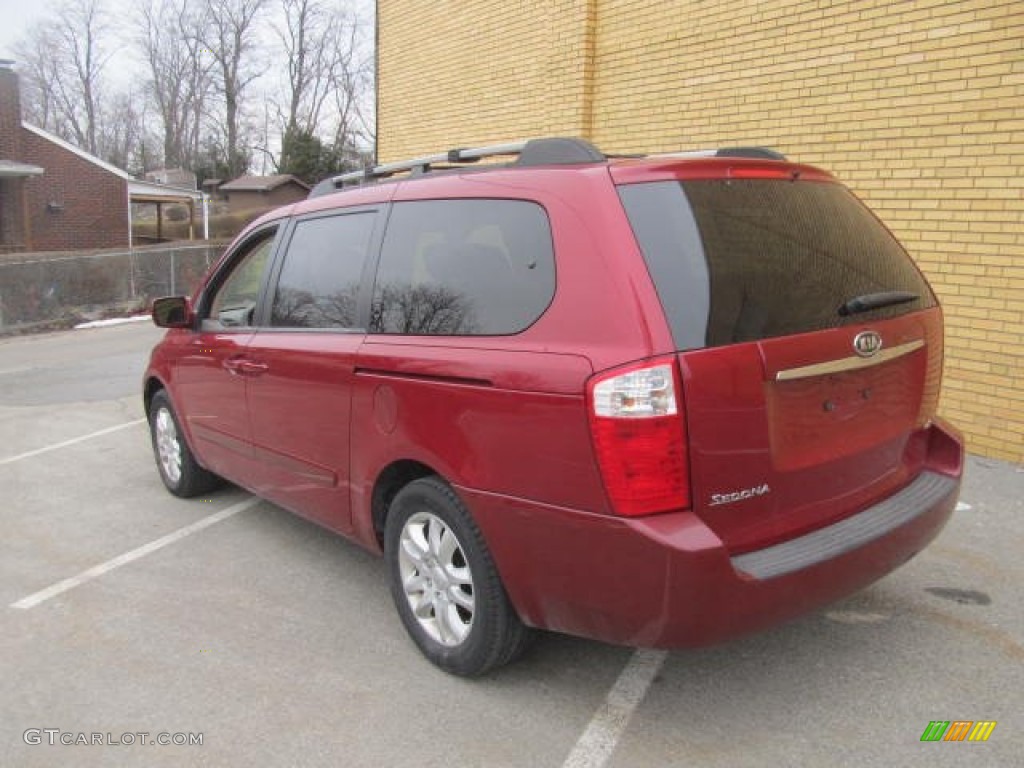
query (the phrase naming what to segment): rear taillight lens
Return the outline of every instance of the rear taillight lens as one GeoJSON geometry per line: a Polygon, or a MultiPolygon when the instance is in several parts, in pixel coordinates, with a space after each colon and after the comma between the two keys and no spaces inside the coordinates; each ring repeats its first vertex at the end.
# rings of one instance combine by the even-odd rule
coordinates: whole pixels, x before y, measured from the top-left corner
{"type": "Polygon", "coordinates": [[[588,384],[588,406],[596,456],[613,509],[618,514],[628,516],[646,515],[689,507],[689,476],[687,464],[685,427],[681,397],[682,392],[674,358],[664,358],[603,373],[594,377],[588,384]]]}

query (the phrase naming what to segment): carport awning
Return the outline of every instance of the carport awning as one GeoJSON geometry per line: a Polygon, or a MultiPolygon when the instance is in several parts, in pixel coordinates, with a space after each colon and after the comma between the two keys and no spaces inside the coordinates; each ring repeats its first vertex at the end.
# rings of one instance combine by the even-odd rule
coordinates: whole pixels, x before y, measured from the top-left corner
{"type": "Polygon", "coordinates": [[[144,194],[131,194],[130,197],[132,203],[158,203],[187,204],[190,200],[198,203],[198,199],[173,195],[166,195],[144,194]]]}
{"type": "Polygon", "coordinates": [[[22,178],[32,176],[42,175],[45,170],[41,167],[13,161],[0,159],[0,178],[22,178]]]}
{"type": "MultiPolygon", "coordinates": [[[[149,203],[158,205],[158,235],[160,231],[159,208],[160,204],[185,204],[190,208],[189,227],[189,238],[193,238],[193,230],[194,212],[197,204],[201,206],[204,238],[208,235],[208,207],[202,204],[204,196],[200,191],[132,179],[128,179],[127,188],[129,203],[149,203]]],[[[129,225],[129,242],[132,243],[131,227],[129,225]]]]}
{"type": "Polygon", "coordinates": [[[128,185],[128,193],[131,200],[135,202],[185,203],[190,202],[197,203],[202,201],[202,195],[200,191],[135,180],[129,180],[128,185]]]}

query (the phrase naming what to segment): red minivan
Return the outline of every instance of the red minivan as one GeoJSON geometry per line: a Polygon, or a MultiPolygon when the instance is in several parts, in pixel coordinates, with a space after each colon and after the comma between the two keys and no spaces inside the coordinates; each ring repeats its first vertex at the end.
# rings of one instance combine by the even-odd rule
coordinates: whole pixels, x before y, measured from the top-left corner
{"type": "Polygon", "coordinates": [[[456,675],[478,675],[519,655],[535,627],[636,646],[701,645],[775,624],[849,594],[884,576],[926,546],[944,526],[959,496],[963,451],[959,433],[937,417],[943,350],[942,313],[927,282],[888,230],[835,177],[759,148],[614,159],[577,139],[536,139],[523,144],[457,150],[326,180],[305,201],[267,214],[242,232],[192,297],[155,301],[154,320],[170,330],[153,351],[143,390],[162,482],[177,496],[195,496],[225,478],[385,556],[397,613],[426,658],[456,675]],[[471,163],[502,154],[509,162],[471,163]]]}

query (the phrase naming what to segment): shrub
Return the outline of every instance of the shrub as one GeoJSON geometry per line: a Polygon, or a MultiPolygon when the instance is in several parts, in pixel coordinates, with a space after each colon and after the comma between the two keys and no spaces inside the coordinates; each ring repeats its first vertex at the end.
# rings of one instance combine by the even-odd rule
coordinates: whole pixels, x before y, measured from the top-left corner
{"type": "MultiPolygon", "coordinates": [[[[270,208],[230,212],[216,212],[211,215],[209,221],[210,239],[231,239],[249,223],[270,210],[270,208]]],[[[187,209],[179,206],[167,209],[162,229],[162,240],[188,240],[189,234],[187,209]],[[171,220],[170,210],[185,211],[184,220],[171,220]]],[[[135,219],[133,223],[133,236],[138,240],[155,240],[157,231],[156,221],[135,219]]],[[[198,216],[194,226],[196,239],[202,239],[202,218],[198,216]]]]}

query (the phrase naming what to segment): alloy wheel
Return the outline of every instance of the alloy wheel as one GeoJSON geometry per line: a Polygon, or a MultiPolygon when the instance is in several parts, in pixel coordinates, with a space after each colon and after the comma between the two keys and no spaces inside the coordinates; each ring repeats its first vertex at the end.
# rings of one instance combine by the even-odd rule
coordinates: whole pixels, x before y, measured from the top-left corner
{"type": "Polygon", "coordinates": [[[174,419],[170,412],[167,408],[160,408],[157,412],[154,422],[155,440],[160,465],[167,479],[173,484],[179,483],[181,479],[181,465],[182,461],[181,448],[174,419]]]}
{"type": "Polygon", "coordinates": [[[405,597],[419,625],[435,641],[447,647],[459,646],[466,638],[472,628],[475,610],[473,577],[461,544],[452,529],[439,517],[429,512],[421,511],[410,516],[401,531],[399,554],[400,577],[405,597]]]}

